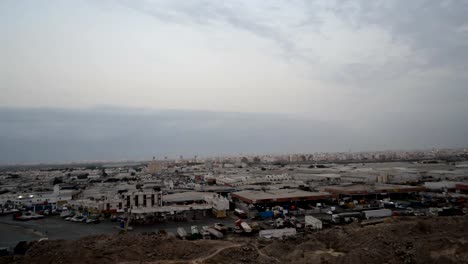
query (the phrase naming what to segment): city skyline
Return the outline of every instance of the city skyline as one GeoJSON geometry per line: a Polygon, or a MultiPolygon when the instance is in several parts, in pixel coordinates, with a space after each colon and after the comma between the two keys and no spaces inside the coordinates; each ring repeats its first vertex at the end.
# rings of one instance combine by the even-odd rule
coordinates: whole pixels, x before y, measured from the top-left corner
{"type": "Polygon", "coordinates": [[[199,111],[158,110],[102,107],[98,108],[76,110],[64,109],[34,109],[0,108],[0,163],[65,162],[99,160],[147,160],[154,156],[200,156],[266,154],[325,152],[372,151],[387,150],[405,150],[443,148],[462,148],[468,145],[465,135],[468,130],[468,125],[461,122],[444,124],[448,127],[461,127],[448,133],[442,133],[438,124],[432,124],[430,116],[416,124],[412,124],[410,120],[395,118],[392,122],[375,120],[373,130],[361,130],[359,125],[348,123],[316,121],[294,115],[265,113],[239,113],[199,111]]]}

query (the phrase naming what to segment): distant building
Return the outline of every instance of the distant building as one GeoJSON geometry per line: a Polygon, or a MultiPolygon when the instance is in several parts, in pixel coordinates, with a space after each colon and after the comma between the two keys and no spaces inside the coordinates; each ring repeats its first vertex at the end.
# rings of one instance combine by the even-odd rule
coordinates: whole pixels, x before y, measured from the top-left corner
{"type": "Polygon", "coordinates": [[[159,173],[163,170],[163,166],[161,162],[155,161],[153,161],[149,163],[147,167],[147,172],[151,174],[154,174],[159,173]]]}
{"type": "Polygon", "coordinates": [[[350,196],[364,196],[369,195],[373,196],[378,195],[404,194],[415,193],[427,190],[424,186],[397,185],[385,184],[376,184],[372,185],[362,184],[347,184],[345,185],[337,185],[320,187],[319,190],[331,193],[332,194],[337,197],[350,196]]]}
{"type": "Polygon", "coordinates": [[[162,205],[162,192],[151,189],[147,190],[127,190],[119,191],[119,193],[113,193],[111,192],[98,198],[85,198],[69,201],[68,204],[75,208],[81,208],[94,213],[114,213],[127,211],[132,212],[135,210],[149,210],[155,208],[160,208],[162,205]]]}
{"type": "MultiPolygon", "coordinates": [[[[136,190],[132,191],[128,191],[121,194],[124,203],[123,207],[132,209],[141,208],[151,208],[158,207],[162,206],[162,192],[153,190],[136,190]]],[[[123,206],[119,204],[119,210],[123,206]]]]}
{"type": "Polygon", "coordinates": [[[249,191],[251,190],[235,192],[230,195],[234,198],[249,204],[256,204],[279,203],[284,203],[300,201],[301,202],[306,202],[327,199],[331,197],[330,193],[326,192],[311,192],[299,190],[289,189],[282,189],[278,190],[258,191],[249,191]]]}
{"type": "Polygon", "coordinates": [[[212,171],[213,169],[213,161],[209,160],[206,160],[205,163],[205,170],[208,171],[212,171]]]}

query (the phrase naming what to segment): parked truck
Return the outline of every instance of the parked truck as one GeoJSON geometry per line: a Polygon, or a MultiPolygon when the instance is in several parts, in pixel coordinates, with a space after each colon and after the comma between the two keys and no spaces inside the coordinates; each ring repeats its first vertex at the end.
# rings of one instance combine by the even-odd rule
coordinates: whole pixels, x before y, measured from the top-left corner
{"type": "Polygon", "coordinates": [[[349,223],[353,222],[356,219],[360,219],[361,217],[361,213],[359,212],[344,212],[346,213],[333,214],[331,219],[332,223],[338,224],[349,223]]]}
{"type": "Polygon", "coordinates": [[[224,224],[220,223],[215,223],[214,226],[215,229],[224,234],[226,234],[228,231],[227,225],[226,227],[224,224]]]}
{"type": "Polygon", "coordinates": [[[240,209],[235,208],[237,209],[234,210],[234,214],[240,218],[242,219],[246,219],[247,217],[247,216],[246,212],[240,209]]]}
{"type": "Polygon", "coordinates": [[[185,239],[187,238],[187,234],[186,230],[182,227],[178,227],[177,230],[177,234],[181,239],[185,239]]]}
{"type": "Polygon", "coordinates": [[[236,221],[236,227],[238,227],[238,231],[240,231],[244,233],[252,233],[252,229],[247,223],[242,221],[242,219],[241,221],[240,219],[236,221]]]}
{"type": "Polygon", "coordinates": [[[322,228],[322,221],[312,216],[308,215],[306,215],[305,218],[305,226],[313,230],[321,230],[322,228]]]}
{"type": "Polygon", "coordinates": [[[362,218],[367,219],[380,218],[392,216],[392,210],[388,209],[381,209],[377,210],[371,210],[363,211],[362,214],[362,218]]]}
{"type": "Polygon", "coordinates": [[[283,229],[279,229],[261,230],[259,233],[259,237],[264,238],[268,238],[266,239],[273,238],[280,238],[292,236],[296,235],[296,229],[292,228],[287,228],[283,229]]]}
{"type": "Polygon", "coordinates": [[[195,239],[201,239],[203,238],[197,226],[191,226],[191,239],[197,240],[195,239]]]}
{"type": "Polygon", "coordinates": [[[240,225],[244,232],[247,233],[251,233],[252,231],[252,229],[246,222],[242,222],[240,225]]]}
{"type": "Polygon", "coordinates": [[[206,230],[210,227],[206,226],[203,226],[202,229],[199,230],[201,235],[202,235],[203,239],[211,239],[211,234],[206,230]]]}
{"type": "Polygon", "coordinates": [[[211,236],[217,239],[221,239],[223,238],[223,234],[219,231],[214,228],[210,227],[209,227],[205,230],[211,234],[211,236]]]}

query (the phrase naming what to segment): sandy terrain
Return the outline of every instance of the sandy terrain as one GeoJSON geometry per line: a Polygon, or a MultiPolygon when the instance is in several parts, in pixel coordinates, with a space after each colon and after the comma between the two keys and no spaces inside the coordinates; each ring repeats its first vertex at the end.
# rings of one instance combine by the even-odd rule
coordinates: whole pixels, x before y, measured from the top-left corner
{"type": "Polygon", "coordinates": [[[22,256],[0,258],[0,263],[292,263],[457,263],[468,263],[468,217],[406,218],[390,219],[384,223],[372,226],[361,227],[357,224],[337,227],[319,232],[284,240],[261,240],[256,237],[250,238],[233,237],[227,240],[219,241],[212,240],[184,241],[155,234],[104,235],[87,237],[72,241],[59,240],[36,243],[22,256]]]}

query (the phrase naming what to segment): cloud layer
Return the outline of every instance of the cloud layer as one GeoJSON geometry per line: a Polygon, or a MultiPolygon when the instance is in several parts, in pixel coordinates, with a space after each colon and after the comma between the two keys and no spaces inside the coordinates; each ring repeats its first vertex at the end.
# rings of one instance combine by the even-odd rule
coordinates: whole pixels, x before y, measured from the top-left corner
{"type": "Polygon", "coordinates": [[[455,122],[451,120],[437,120],[430,116],[423,117],[416,122],[403,116],[389,116],[384,120],[372,120],[371,125],[362,126],[359,122],[351,123],[315,121],[286,114],[233,113],[221,112],[158,110],[101,107],[88,110],[0,108],[0,163],[31,162],[41,162],[140,159],[149,159],[153,156],[162,157],[166,156],[175,157],[179,155],[192,156],[210,156],[240,154],[269,154],[306,153],[333,151],[431,148],[436,147],[459,147],[468,145],[465,135],[468,131],[468,124],[464,122],[455,122]],[[457,128],[447,132],[446,127],[457,128]]]}
{"type": "MultiPolygon", "coordinates": [[[[355,131],[374,131],[375,126],[393,126],[408,131],[408,139],[418,130],[421,147],[430,144],[429,138],[436,145],[459,145],[466,143],[456,134],[466,132],[462,119],[468,116],[468,16],[468,0],[364,1],[313,0],[301,1],[216,1],[198,0],[190,1],[156,0],[80,1],[20,1],[0,1],[0,105],[9,109],[54,108],[62,110],[92,109],[97,105],[112,105],[124,108],[167,109],[190,111],[233,112],[256,116],[250,113],[280,113],[298,119],[337,125],[355,131]],[[444,136],[434,136],[435,131],[444,136]]],[[[368,145],[365,141],[353,148],[393,147],[393,140],[368,145]]],[[[368,136],[376,141],[389,139],[369,132],[368,136]]]]}

